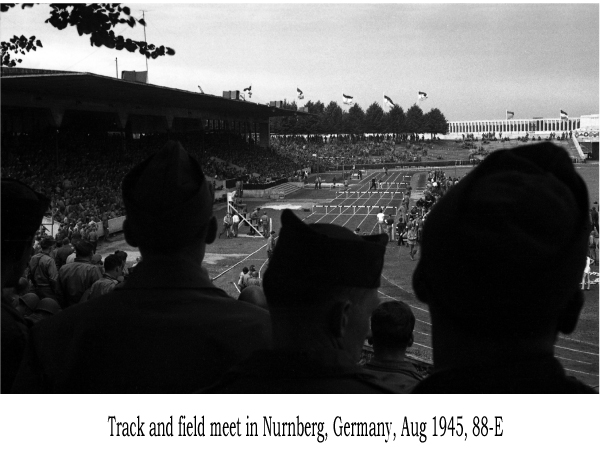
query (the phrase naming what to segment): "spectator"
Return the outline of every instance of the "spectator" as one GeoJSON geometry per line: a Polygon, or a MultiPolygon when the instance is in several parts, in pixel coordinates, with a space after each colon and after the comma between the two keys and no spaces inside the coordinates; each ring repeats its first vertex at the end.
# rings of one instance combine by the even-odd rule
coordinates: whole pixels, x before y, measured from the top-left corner
{"type": "Polygon", "coordinates": [[[430,393],[556,393],[593,392],[590,388],[572,377],[568,377],[553,352],[558,333],[569,334],[574,331],[584,300],[579,284],[584,266],[590,228],[587,186],[576,172],[567,153],[561,148],[549,143],[538,144],[493,152],[456,185],[434,206],[428,217],[424,228],[421,258],[413,277],[414,290],[420,300],[429,305],[433,330],[432,338],[435,373],[417,386],[415,392],[430,393]],[[481,269],[482,255],[495,261],[481,269]]]}
{"type": "Polygon", "coordinates": [[[49,236],[42,239],[41,244],[42,251],[38,254],[34,255],[29,262],[26,272],[26,276],[30,279],[34,287],[35,292],[40,299],[49,298],[59,301],[58,271],[56,267],[55,261],[50,255],[56,243],[53,237],[49,236]]]}
{"type": "Polygon", "coordinates": [[[123,264],[121,259],[115,254],[108,255],[104,261],[104,273],[101,279],[97,280],[91,287],[88,301],[95,299],[112,291],[119,283],[118,278],[122,275],[123,269],[123,264]]]}
{"type": "Polygon", "coordinates": [[[32,314],[28,315],[25,320],[29,327],[31,327],[36,324],[43,320],[59,313],[61,309],[59,305],[56,301],[51,298],[46,298],[41,300],[37,303],[36,307],[32,314]]]}
{"type": "Polygon", "coordinates": [[[122,184],[123,198],[127,211],[124,229],[126,242],[140,250],[143,260],[122,287],[76,308],[71,308],[33,328],[24,364],[14,387],[22,392],[112,393],[183,393],[213,383],[230,367],[254,351],[270,345],[269,314],[262,309],[233,299],[212,284],[202,263],[207,243],[213,243],[217,234],[217,221],[212,215],[213,195],[198,162],[176,142],[169,142],[164,148],[129,171],[122,184]]]}
{"type": "Polygon", "coordinates": [[[418,234],[415,221],[409,222],[406,236],[407,238],[407,244],[409,248],[409,255],[411,260],[415,260],[414,256],[416,255],[417,251],[416,245],[417,245],[418,234]]]}
{"type": "Polygon", "coordinates": [[[349,230],[333,224],[321,224],[305,225],[287,208],[281,215],[282,226],[278,243],[264,278],[264,290],[271,314],[275,350],[259,351],[246,361],[229,371],[209,392],[226,393],[389,393],[390,389],[379,384],[375,378],[363,372],[357,364],[368,329],[368,322],[371,312],[378,304],[377,290],[383,265],[387,237],[378,235],[364,238],[355,235],[349,230]],[[360,272],[355,266],[365,267],[360,272]]]}
{"type": "Polygon", "coordinates": [[[389,242],[394,240],[393,235],[394,219],[390,213],[385,221],[386,225],[386,230],[388,237],[389,242]]]}
{"type": "Polygon", "coordinates": [[[378,230],[379,234],[381,234],[385,233],[384,224],[385,226],[385,215],[382,208],[380,206],[377,216],[376,215],[377,219],[378,230]]]}
{"type": "Polygon", "coordinates": [[[242,271],[240,274],[237,285],[240,291],[244,290],[247,286],[247,282],[249,278],[249,270],[247,267],[243,267],[242,271]]]}
{"type": "Polygon", "coordinates": [[[268,306],[264,292],[262,288],[258,286],[249,286],[242,291],[238,297],[238,300],[253,304],[267,311],[269,310],[268,306]]]}
{"type": "Polygon", "coordinates": [[[588,255],[586,258],[586,264],[583,273],[583,275],[581,283],[581,290],[584,290],[584,287],[587,280],[587,289],[585,290],[590,290],[590,265],[592,264],[592,260],[588,255]]]}
{"type": "Polygon", "coordinates": [[[231,237],[231,231],[232,219],[231,215],[228,211],[224,216],[223,221],[223,228],[221,232],[219,234],[219,238],[224,234],[226,234],[226,237],[229,238],[231,237]]]}
{"type": "Polygon", "coordinates": [[[268,236],[267,232],[269,229],[269,218],[266,211],[263,211],[263,215],[261,216],[261,220],[260,225],[261,231],[265,238],[269,237],[268,236]]]}
{"type": "Polygon", "coordinates": [[[247,285],[248,287],[252,286],[257,287],[262,287],[262,285],[261,281],[258,276],[258,272],[257,271],[253,271],[247,281],[247,285]]]}
{"type": "Polygon", "coordinates": [[[268,259],[270,260],[271,258],[276,245],[276,240],[275,236],[276,232],[275,231],[271,231],[267,243],[267,251],[268,259]]]}
{"type": "Polygon", "coordinates": [[[239,228],[240,218],[237,212],[234,212],[232,218],[232,229],[233,237],[237,237],[239,228]]]}
{"type": "Polygon", "coordinates": [[[89,242],[81,241],[75,246],[75,252],[76,256],[73,262],[65,264],[59,271],[59,289],[62,295],[62,305],[64,309],[79,303],[85,292],[98,280],[102,278],[102,273],[99,267],[92,263],[92,246],[89,242]]]}
{"type": "Polygon", "coordinates": [[[59,270],[67,262],[67,258],[73,253],[75,249],[70,243],[68,238],[64,238],[62,247],[57,250],[55,258],[56,268],[59,270]]]}
{"type": "Polygon", "coordinates": [[[1,326],[1,392],[5,394],[10,392],[11,388],[24,353],[28,334],[27,326],[23,317],[12,305],[6,292],[17,287],[30,257],[34,236],[50,203],[49,199],[16,180],[2,178],[1,185],[1,278],[2,285],[1,312],[0,322],[1,326]]]}
{"type": "Polygon", "coordinates": [[[383,383],[391,387],[398,393],[410,393],[417,383],[423,379],[414,365],[406,359],[406,351],[414,342],[413,332],[415,323],[415,318],[410,306],[400,301],[387,301],[380,304],[371,315],[371,326],[374,357],[363,366],[364,370],[379,378],[383,383]]]}

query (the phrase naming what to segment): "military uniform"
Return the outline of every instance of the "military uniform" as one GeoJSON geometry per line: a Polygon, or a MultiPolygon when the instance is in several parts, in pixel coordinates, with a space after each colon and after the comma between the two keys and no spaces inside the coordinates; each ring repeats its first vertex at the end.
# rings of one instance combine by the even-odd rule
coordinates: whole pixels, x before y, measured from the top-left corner
{"type": "Polygon", "coordinates": [[[207,277],[191,267],[176,261],[156,266],[142,260],[123,286],[94,300],[78,305],[42,322],[32,330],[23,368],[17,379],[15,391],[29,393],[185,393],[213,383],[228,369],[255,350],[270,347],[270,326],[268,313],[258,307],[232,299],[213,285],[207,277]]]}
{"type": "Polygon", "coordinates": [[[59,295],[58,280],[59,276],[54,259],[47,254],[41,253],[32,257],[28,265],[28,276],[31,280],[34,286],[36,294],[42,299],[45,298],[51,298],[59,302],[59,295]]]}
{"type": "Polygon", "coordinates": [[[59,285],[63,300],[63,307],[65,308],[78,303],[85,292],[88,289],[98,280],[102,278],[102,273],[99,267],[87,260],[76,257],[73,263],[68,263],[61,267],[59,271],[59,285]]]}
{"type": "Polygon", "coordinates": [[[344,351],[329,349],[314,353],[298,351],[272,350],[260,351],[253,354],[251,358],[230,370],[217,384],[204,390],[205,393],[293,394],[298,393],[323,393],[370,394],[393,393],[392,389],[382,384],[373,376],[368,374],[352,361],[344,351]]]}
{"type": "Polygon", "coordinates": [[[383,384],[390,387],[397,393],[410,393],[419,382],[423,380],[423,376],[418,371],[412,362],[407,360],[401,361],[382,361],[374,358],[363,366],[363,370],[367,373],[375,377],[383,384]]]}

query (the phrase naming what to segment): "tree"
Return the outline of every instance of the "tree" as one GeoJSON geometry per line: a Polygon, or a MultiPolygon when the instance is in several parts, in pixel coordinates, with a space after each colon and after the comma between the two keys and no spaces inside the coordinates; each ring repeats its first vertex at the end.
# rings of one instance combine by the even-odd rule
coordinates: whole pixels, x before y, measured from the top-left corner
{"type": "Polygon", "coordinates": [[[448,123],[445,117],[440,110],[436,108],[432,108],[427,114],[428,122],[428,132],[435,134],[446,134],[448,131],[448,123]]]}
{"type": "Polygon", "coordinates": [[[406,113],[405,128],[406,132],[413,133],[420,133],[424,132],[423,129],[424,117],[422,109],[417,105],[415,104],[409,108],[406,113]]]}
{"type": "Polygon", "coordinates": [[[350,107],[348,112],[344,114],[343,125],[344,131],[349,134],[361,134],[365,132],[364,130],[365,114],[363,110],[359,104],[355,104],[350,107]]]}
{"type": "Polygon", "coordinates": [[[335,134],[339,134],[342,130],[342,125],[343,113],[342,109],[335,101],[331,101],[326,107],[322,116],[321,122],[322,128],[324,133],[335,134]]]}
{"type": "MultiPolygon", "coordinates": [[[[137,51],[148,58],[154,59],[161,56],[176,54],[172,48],[150,44],[144,41],[137,41],[115,34],[114,28],[121,24],[126,24],[132,28],[137,24],[146,25],[143,19],[137,19],[132,16],[129,7],[118,4],[50,4],[50,16],[45,22],[62,31],[68,26],[75,26],[80,36],[85,34],[90,36],[90,45],[99,47],[104,46],[111,49],[121,50],[125,49],[130,52],[137,51]]],[[[19,37],[15,35],[8,42],[1,41],[1,60],[0,65],[8,67],[15,67],[23,61],[17,55],[24,55],[43,46],[41,40],[34,36],[28,38],[23,35],[19,37]]],[[[17,4],[0,4],[0,13],[6,13],[17,4]]],[[[22,4],[22,9],[33,7],[35,4],[22,4]]]]}
{"type": "Polygon", "coordinates": [[[365,133],[381,133],[383,130],[383,126],[384,112],[380,105],[375,101],[367,110],[365,114],[365,126],[364,124],[365,133]]]}
{"type": "Polygon", "coordinates": [[[395,133],[397,136],[401,133],[405,132],[405,122],[406,116],[403,110],[399,105],[395,105],[386,115],[384,120],[385,124],[385,132],[390,133],[395,133]]]}

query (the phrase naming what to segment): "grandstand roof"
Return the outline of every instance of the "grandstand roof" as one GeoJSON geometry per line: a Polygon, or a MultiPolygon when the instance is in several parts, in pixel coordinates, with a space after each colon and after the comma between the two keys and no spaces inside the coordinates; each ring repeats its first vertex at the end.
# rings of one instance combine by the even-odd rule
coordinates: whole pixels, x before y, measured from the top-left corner
{"type": "Polygon", "coordinates": [[[2,68],[1,87],[2,92],[18,93],[74,99],[88,100],[93,99],[105,102],[118,102],[147,105],[152,100],[152,105],[184,109],[205,111],[226,116],[265,118],[278,116],[309,115],[306,113],[277,108],[246,101],[226,99],[220,96],[205,94],[150,84],[124,80],[85,72],[79,72],[18,68],[2,68]]]}

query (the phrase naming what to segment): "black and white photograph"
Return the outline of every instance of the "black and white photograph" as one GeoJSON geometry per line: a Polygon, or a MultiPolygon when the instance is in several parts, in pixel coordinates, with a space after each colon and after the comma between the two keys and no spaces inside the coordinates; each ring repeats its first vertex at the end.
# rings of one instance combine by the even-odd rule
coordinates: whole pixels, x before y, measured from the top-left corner
{"type": "Polygon", "coordinates": [[[267,455],[392,454],[536,454],[551,457],[589,453],[598,426],[599,356],[599,3],[220,3],[4,4],[0,11],[1,64],[2,284],[1,357],[2,442],[12,451],[28,438],[23,423],[47,425],[32,453],[61,446],[66,423],[79,440],[64,451],[69,458],[96,442],[100,448],[90,454],[173,456],[222,451],[246,455],[254,446],[267,455]],[[562,435],[555,445],[542,441],[562,435]]]}

